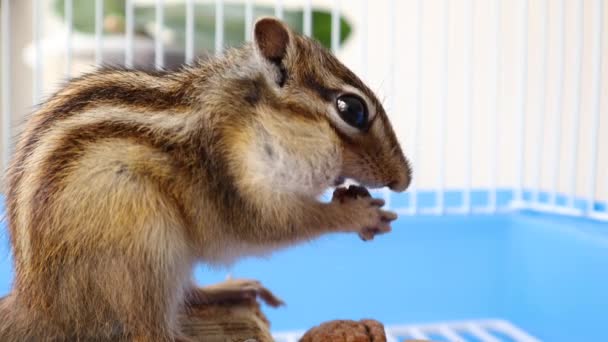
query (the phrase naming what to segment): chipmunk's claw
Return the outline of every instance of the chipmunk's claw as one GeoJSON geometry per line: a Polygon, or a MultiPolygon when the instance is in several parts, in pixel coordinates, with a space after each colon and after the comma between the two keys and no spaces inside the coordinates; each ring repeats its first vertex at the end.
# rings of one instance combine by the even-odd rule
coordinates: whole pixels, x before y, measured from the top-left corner
{"type": "Polygon", "coordinates": [[[340,203],[345,203],[345,202],[364,198],[369,200],[369,204],[373,207],[377,207],[377,212],[379,216],[373,224],[373,226],[367,226],[362,228],[358,233],[359,237],[364,241],[370,241],[377,235],[386,233],[391,231],[390,222],[394,221],[397,217],[396,213],[379,209],[381,207],[385,205],[385,201],[383,199],[375,198],[371,198],[371,194],[366,188],[361,186],[352,185],[347,188],[345,187],[337,188],[333,194],[332,201],[337,201],[340,203]]]}
{"type": "Polygon", "coordinates": [[[194,293],[189,294],[191,299],[188,304],[204,304],[234,303],[254,301],[258,298],[271,307],[277,307],[285,305],[284,301],[282,300],[256,280],[248,279],[229,279],[221,283],[194,289],[194,293]]]}

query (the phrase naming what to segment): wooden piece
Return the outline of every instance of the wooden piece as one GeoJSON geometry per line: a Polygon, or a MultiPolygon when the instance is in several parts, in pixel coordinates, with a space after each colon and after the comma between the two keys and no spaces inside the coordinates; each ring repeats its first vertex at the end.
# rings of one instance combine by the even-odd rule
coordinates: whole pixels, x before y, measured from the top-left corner
{"type": "MultiPolygon", "coordinates": [[[[191,309],[180,318],[184,333],[195,341],[222,342],[269,342],[273,341],[270,331],[270,324],[260,309],[258,301],[253,300],[248,302],[232,303],[217,305],[197,306],[191,309]]],[[[383,324],[374,320],[363,320],[359,321],[345,320],[334,320],[322,324],[309,330],[299,342],[387,342],[383,324]]]]}
{"type": "Polygon", "coordinates": [[[237,303],[214,305],[202,305],[196,306],[188,310],[188,312],[180,317],[180,323],[184,333],[195,341],[216,342],[243,342],[249,340],[259,342],[273,342],[270,332],[270,325],[266,318],[260,309],[259,303],[254,300],[250,301],[237,303]]]}
{"type": "MultiPolygon", "coordinates": [[[[270,323],[261,310],[258,298],[237,296],[235,300],[214,304],[201,304],[193,306],[180,316],[180,322],[183,333],[194,341],[217,342],[273,342],[270,330],[270,323]]],[[[335,320],[323,323],[311,329],[305,333],[299,342],[387,342],[386,336],[383,325],[377,321],[369,319],[359,321],[347,320],[335,320]]],[[[215,290],[225,287],[232,290],[234,281],[228,281],[207,287],[215,290]]],[[[257,294],[260,300],[268,301],[262,294],[266,291],[271,294],[267,289],[259,287],[264,290],[257,294]]]]}

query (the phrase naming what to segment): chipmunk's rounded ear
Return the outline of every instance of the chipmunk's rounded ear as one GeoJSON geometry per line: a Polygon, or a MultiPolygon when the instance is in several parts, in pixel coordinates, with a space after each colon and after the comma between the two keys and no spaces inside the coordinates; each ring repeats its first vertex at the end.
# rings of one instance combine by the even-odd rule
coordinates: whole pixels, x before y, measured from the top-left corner
{"type": "Polygon", "coordinates": [[[262,56],[269,60],[276,62],[281,60],[285,57],[291,38],[290,30],[284,23],[279,20],[274,18],[267,17],[259,19],[255,24],[254,31],[254,40],[256,45],[262,56]]]}

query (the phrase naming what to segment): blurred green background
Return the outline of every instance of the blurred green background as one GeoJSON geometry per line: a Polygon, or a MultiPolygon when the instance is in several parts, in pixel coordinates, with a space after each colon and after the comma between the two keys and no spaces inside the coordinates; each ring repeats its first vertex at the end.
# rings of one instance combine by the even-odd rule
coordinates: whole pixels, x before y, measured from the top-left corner
{"type": "MultiPolygon", "coordinates": [[[[215,12],[216,8],[214,3],[197,3],[194,8],[195,50],[200,50],[213,51],[215,43],[215,12]]],[[[224,46],[229,47],[241,45],[245,40],[245,3],[224,3],[224,46]]],[[[169,3],[164,6],[164,27],[170,31],[172,35],[171,43],[180,48],[185,46],[185,26],[186,19],[185,12],[185,3],[169,3]]],[[[73,24],[76,31],[93,34],[95,30],[95,1],[73,1],[73,24]]],[[[331,44],[331,13],[325,9],[312,8],[312,35],[325,46],[329,48],[331,44]]],[[[154,37],[155,5],[135,3],[134,7],[135,19],[135,31],[139,33],[154,37]]],[[[104,17],[114,19],[115,32],[124,32],[125,10],[125,0],[104,0],[104,17]]],[[[287,9],[283,10],[285,22],[296,31],[301,33],[303,25],[303,9],[287,9]]],[[[351,25],[345,18],[341,18],[340,27],[340,38],[341,44],[349,37],[352,30],[351,25]]],[[[274,7],[253,5],[253,17],[274,15],[274,7]]],[[[64,17],[64,0],[55,0],[53,7],[56,14],[62,18],[64,17]]]]}

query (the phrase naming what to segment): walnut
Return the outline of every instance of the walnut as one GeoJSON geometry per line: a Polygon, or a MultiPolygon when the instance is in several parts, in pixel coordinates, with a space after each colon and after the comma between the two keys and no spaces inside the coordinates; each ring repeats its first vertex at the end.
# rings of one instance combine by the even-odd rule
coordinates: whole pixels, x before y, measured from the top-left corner
{"type": "Polygon", "coordinates": [[[385,342],[387,341],[383,325],[375,320],[364,319],[359,321],[345,320],[335,320],[324,323],[311,329],[301,338],[300,342],[385,342]]]}

